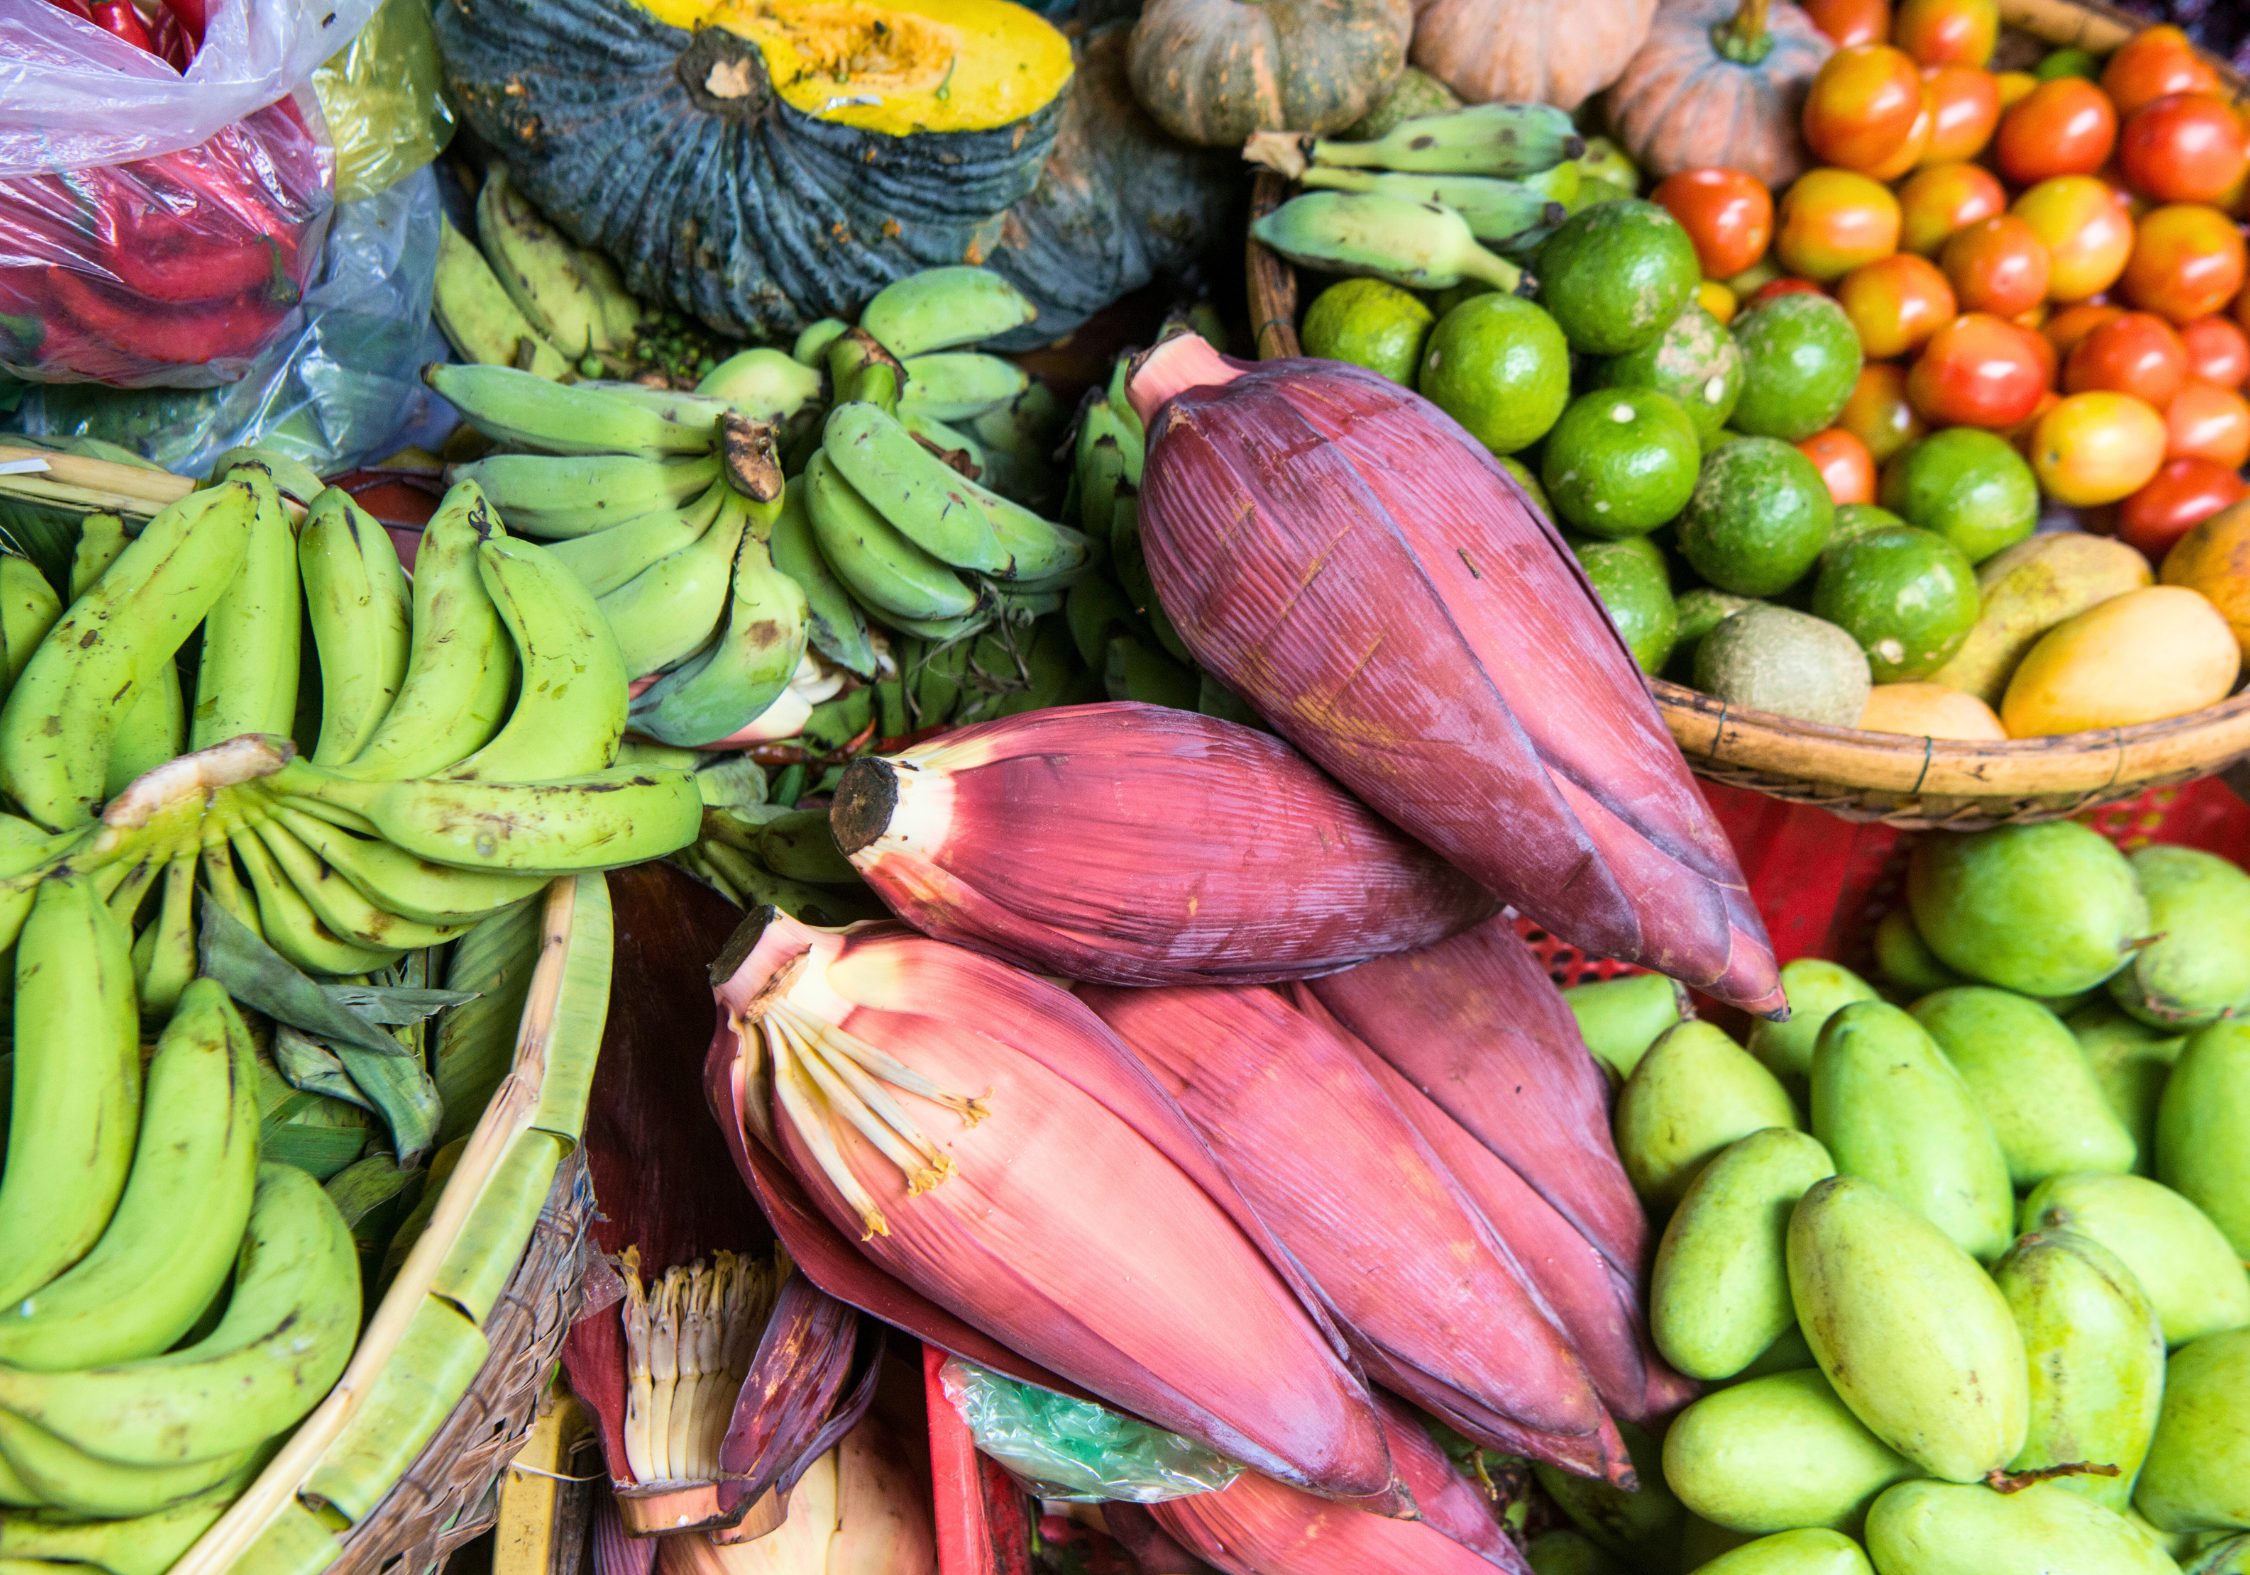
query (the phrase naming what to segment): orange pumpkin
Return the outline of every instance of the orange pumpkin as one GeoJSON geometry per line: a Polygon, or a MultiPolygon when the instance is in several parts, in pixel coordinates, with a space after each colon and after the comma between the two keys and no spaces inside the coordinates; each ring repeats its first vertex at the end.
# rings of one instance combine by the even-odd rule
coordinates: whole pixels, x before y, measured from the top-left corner
{"type": "Polygon", "coordinates": [[[1417,0],[1410,62],[1441,80],[1466,102],[1539,101],[1570,109],[1610,85],[1647,37],[1657,0],[1580,0],[1566,5],[1550,0],[1417,0]]]}
{"type": "Polygon", "coordinates": [[[1801,9],[1783,0],[1668,0],[1644,43],[1608,94],[1607,113],[1613,132],[1643,169],[1660,178],[1684,169],[1715,166],[1742,169],[1777,191],[1812,165],[1799,128],[1806,94],[1834,46],[1801,9]]]}

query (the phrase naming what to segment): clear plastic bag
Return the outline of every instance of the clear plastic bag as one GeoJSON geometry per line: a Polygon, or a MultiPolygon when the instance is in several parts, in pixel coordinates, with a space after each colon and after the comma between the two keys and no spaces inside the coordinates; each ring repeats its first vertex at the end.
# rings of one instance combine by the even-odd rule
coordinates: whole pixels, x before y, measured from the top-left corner
{"type": "Polygon", "coordinates": [[[359,201],[378,194],[432,162],[451,139],[455,121],[442,93],[442,75],[426,0],[386,0],[363,30],[312,75],[311,82],[323,110],[336,155],[335,194],[339,203],[359,201]]]}
{"type": "Polygon", "coordinates": [[[1156,1502],[1224,1489],[1244,1468],[1201,1445],[1093,1402],[1077,1400],[1027,1385],[958,1358],[949,1358],[941,1370],[941,1385],[969,1426],[977,1448],[1009,1469],[1041,1499],[1077,1502],[1156,1502]]]}

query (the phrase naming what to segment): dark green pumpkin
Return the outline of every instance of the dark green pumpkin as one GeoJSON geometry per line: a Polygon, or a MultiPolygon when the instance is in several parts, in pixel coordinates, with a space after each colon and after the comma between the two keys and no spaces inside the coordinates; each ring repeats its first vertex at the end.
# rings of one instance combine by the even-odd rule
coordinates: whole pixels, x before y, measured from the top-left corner
{"type": "Polygon", "coordinates": [[[1386,97],[1404,67],[1415,15],[1410,0],[1150,0],[1133,29],[1130,64],[1134,92],[1164,129],[1183,141],[1238,150],[1252,131],[1275,130],[1328,133],[1345,129],[1386,97]]]}

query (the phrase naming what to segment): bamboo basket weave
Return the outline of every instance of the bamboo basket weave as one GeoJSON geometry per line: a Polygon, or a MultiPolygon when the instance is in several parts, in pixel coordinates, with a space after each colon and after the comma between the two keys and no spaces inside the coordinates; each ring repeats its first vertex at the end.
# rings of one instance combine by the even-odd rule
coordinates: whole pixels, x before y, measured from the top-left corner
{"type": "MultiPolygon", "coordinates": [[[[1660,678],[1650,686],[1673,737],[1697,775],[1795,802],[1811,804],[1848,819],[1878,821],[1904,828],[1970,829],[2063,817],[2129,799],[2149,789],[2213,774],[2250,755],[2250,691],[2184,716],[2129,727],[1993,743],[1944,740],[1818,725],[1728,704],[1660,678]]],[[[2142,18],[2091,0],[2000,0],[2001,17],[2009,29],[2047,46],[2073,45],[2106,54],[2147,24],[2142,18]]],[[[1262,359],[1298,356],[1299,289],[1294,267],[1254,239],[1247,242],[1246,280],[1257,355],[1262,359]]],[[[1286,179],[1268,170],[1256,177],[1251,214],[1269,213],[1289,195],[1286,179]]],[[[2250,100],[2250,84],[2223,61],[2204,54],[2236,101],[2250,100]]]]}

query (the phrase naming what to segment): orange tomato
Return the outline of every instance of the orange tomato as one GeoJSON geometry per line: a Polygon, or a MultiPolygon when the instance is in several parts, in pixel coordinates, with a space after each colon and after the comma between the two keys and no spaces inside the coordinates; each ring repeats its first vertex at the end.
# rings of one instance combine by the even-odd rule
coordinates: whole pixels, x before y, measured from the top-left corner
{"type": "Polygon", "coordinates": [[[1817,28],[1839,48],[1887,41],[1891,26],[1890,0],[1806,0],[1802,7],[1817,28]]]}
{"type": "Polygon", "coordinates": [[[2219,98],[2176,94],[2151,101],[2133,113],[2123,125],[2118,148],[2120,169],[2134,190],[2153,201],[2163,203],[2217,203],[2238,185],[2250,163],[2250,136],[2231,106],[2219,98]]]}
{"type": "Polygon", "coordinates": [[[2063,308],[2052,315],[2042,326],[2042,332],[2059,357],[2066,358],[2079,341],[2096,327],[2122,314],[2122,308],[2106,303],[2082,303],[2063,308]]]}
{"type": "Polygon", "coordinates": [[[1876,466],[1869,449],[1858,436],[1840,426],[1821,431],[1795,445],[1819,470],[1835,504],[1872,503],[1876,496],[1876,466]]]}
{"type": "Polygon", "coordinates": [[[2148,483],[2162,464],[2167,434],[2163,418],[2149,405],[2129,395],[2108,391],[2092,391],[2065,396],[2040,417],[2032,436],[2031,464],[2045,492],[2067,506],[2086,507],[2121,501],[2148,483]]]}
{"type": "Polygon", "coordinates": [[[2184,384],[2165,411],[2168,458],[2200,458],[2235,470],[2250,462],[2250,402],[2235,388],[2193,379],[2184,384]]]}
{"type": "Polygon", "coordinates": [[[1778,259],[1790,272],[1823,283],[1838,279],[1853,268],[1896,251],[1901,223],[1899,203],[1888,189],[1868,176],[1844,169],[1824,168],[1809,172],[1792,185],[1781,201],[1775,250],[1778,259]]]}
{"type": "Polygon", "coordinates": [[[2023,219],[2007,213],[1958,230],[1947,242],[1939,261],[1962,309],[2012,317],[2031,310],[2045,299],[2052,262],[2046,245],[2023,219]]]}
{"type": "Polygon", "coordinates": [[[1781,295],[1797,293],[1824,295],[1828,293],[1818,284],[1810,280],[1791,276],[1783,276],[1772,279],[1760,286],[1751,296],[1749,304],[1755,306],[1781,295]]]}
{"type": "Polygon", "coordinates": [[[1907,398],[1907,373],[1902,367],[1886,362],[1869,362],[1864,365],[1855,386],[1837,420],[1837,426],[1857,437],[1877,464],[1883,463],[1929,430],[1907,398]]]}
{"type": "Polygon", "coordinates": [[[2155,99],[2174,94],[2215,94],[2221,90],[2217,74],[2201,59],[2185,33],[2177,26],[2163,25],[2143,29],[2112,54],[2102,73],[2101,85],[2121,115],[2129,115],[2155,99]]]}
{"type": "Polygon", "coordinates": [[[2121,276],[2135,245],[2133,221],[2105,183],[2089,175],[2068,175],[2041,182],[2018,196],[2010,211],[2025,220],[2047,245],[2051,256],[2048,297],[2060,304],[2081,301],[2108,289],[2121,276]]]}
{"type": "Polygon", "coordinates": [[[1933,426],[1964,425],[1995,429],[2007,428],[2031,414],[2048,382],[2047,359],[2051,352],[2038,334],[1990,314],[1970,313],[1958,317],[1935,333],[1907,375],[1907,394],[1916,411],[1933,426]]]}
{"type": "Polygon", "coordinates": [[[2223,317],[2211,316],[2185,324],[2178,330],[2188,355],[2191,374],[2195,379],[2234,389],[2250,379],[2250,339],[2240,327],[2223,317]]]}
{"type": "MultiPolygon", "coordinates": [[[[1928,117],[1920,74],[1915,62],[1901,51],[1877,43],[1841,48],[1823,64],[1806,97],[1801,122],[1806,143],[1824,164],[1843,169],[1872,173],[1895,160],[1902,149],[1910,145],[1917,122],[1928,117]]],[[[1928,144],[1926,129],[1915,153],[1928,144]]]]}
{"type": "Polygon", "coordinates": [[[1969,65],[1941,65],[1924,69],[1924,91],[1932,112],[1931,137],[1918,162],[1922,167],[1967,160],[1979,153],[1994,134],[2000,114],[1999,82],[1991,73],[1969,65]]]}
{"type": "Polygon", "coordinates": [[[1865,356],[1886,359],[1911,353],[1958,313],[1955,295],[1946,275],[1925,259],[1903,252],[1857,267],[1838,284],[1836,297],[1857,330],[1865,356]]]}
{"type": "Polygon", "coordinates": [[[1996,0],[1901,0],[1894,17],[1890,41],[1923,65],[1959,64],[1981,68],[1990,59],[1998,37],[1999,18],[1996,0]]]}
{"type": "Polygon", "coordinates": [[[1724,280],[1743,273],[1763,257],[1772,239],[1774,212],[1771,194],[1757,178],[1737,169],[1708,167],[1680,171],[1664,179],[1651,194],[1651,199],[1668,211],[1688,233],[1706,278],[1724,280]]]}
{"type": "Polygon", "coordinates": [[[2101,89],[2081,78],[2063,77],[2043,82],[2001,116],[1995,143],[1995,157],[2002,175],[2017,184],[2028,185],[2059,176],[2098,172],[2109,158],[2117,137],[2117,113],[2101,89]]]}
{"type": "Polygon", "coordinates": [[[2250,488],[2235,471],[2204,459],[2189,457],[2166,460],[2149,481],[2122,501],[2117,512],[2117,536],[2155,563],[2159,561],[2194,526],[2250,494],[2250,488]]]}
{"type": "Polygon", "coordinates": [[[1935,256],[1952,233],[1965,226],[2007,211],[2008,200],[2005,189],[1993,174],[1969,162],[1926,166],[1908,179],[1897,192],[1902,214],[1901,248],[1922,256],[1935,256]]]}
{"type": "Polygon", "coordinates": [[[2072,349],[2064,367],[2062,385],[2067,394],[2106,390],[2130,395],[2162,411],[2187,381],[2188,363],[2184,345],[2168,323],[2150,313],[2122,313],[2087,332],[2072,349]]]}
{"type": "Polygon", "coordinates": [[[2120,282],[2129,302],[2181,324],[2219,312],[2243,288],[2247,254],[2241,229],[2219,208],[2196,204],[2178,204],[2155,209],[2139,221],[2131,254],[2120,282]]]}
{"type": "Polygon", "coordinates": [[[2019,71],[1997,73],[1996,82],[2000,107],[2004,111],[2025,97],[2037,87],[2040,79],[2027,72],[2019,71]]]}
{"type": "Polygon", "coordinates": [[[2010,320],[2028,329],[2041,330],[2051,310],[2043,300],[2020,313],[2012,314],[2010,320]]]}

